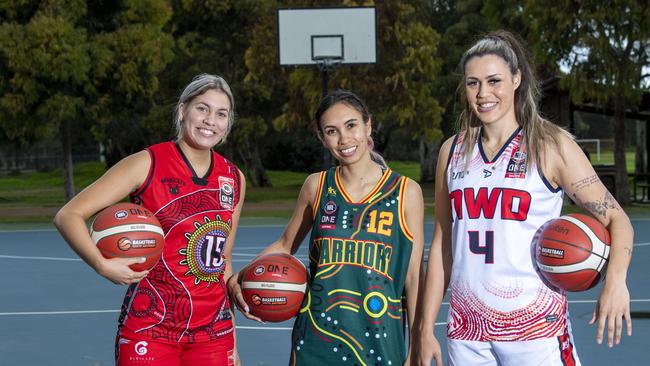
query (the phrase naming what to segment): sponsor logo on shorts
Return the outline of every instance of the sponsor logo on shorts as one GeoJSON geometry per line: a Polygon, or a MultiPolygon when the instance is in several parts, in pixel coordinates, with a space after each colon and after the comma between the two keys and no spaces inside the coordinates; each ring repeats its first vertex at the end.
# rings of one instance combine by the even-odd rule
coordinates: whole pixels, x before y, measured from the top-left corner
{"type": "Polygon", "coordinates": [[[564,258],[564,251],[560,249],[550,248],[546,247],[542,247],[541,250],[541,255],[546,257],[557,258],[564,258]]]}
{"type": "Polygon", "coordinates": [[[147,349],[148,343],[145,341],[140,341],[135,344],[134,349],[137,355],[143,356],[146,355],[148,351],[147,349]]]}
{"type": "Polygon", "coordinates": [[[219,184],[219,200],[222,206],[227,209],[233,209],[234,205],[234,182],[233,178],[226,177],[220,176],[218,180],[219,184]]]}
{"type": "Polygon", "coordinates": [[[561,346],[563,351],[564,351],[570,348],[571,344],[570,345],[570,340],[567,338],[562,341],[562,345],[561,346]]]}

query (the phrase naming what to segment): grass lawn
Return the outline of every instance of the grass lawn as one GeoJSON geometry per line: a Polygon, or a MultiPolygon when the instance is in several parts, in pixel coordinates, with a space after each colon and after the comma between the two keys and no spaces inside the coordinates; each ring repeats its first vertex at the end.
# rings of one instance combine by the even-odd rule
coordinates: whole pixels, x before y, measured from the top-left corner
{"type": "MultiPolygon", "coordinates": [[[[595,152],[590,154],[591,163],[595,165],[614,165],[614,155],[613,151],[601,151],[600,160],[595,152]]],[[[626,165],[628,173],[633,173],[635,170],[635,160],[636,156],[634,151],[626,151],[626,165]]]]}
{"type": "MultiPolygon", "coordinates": [[[[56,210],[64,204],[63,180],[61,169],[49,172],[29,172],[12,175],[0,176],[0,223],[41,223],[50,222],[56,210]]],[[[308,174],[304,173],[287,171],[267,171],[273,187],[247,187],[246,202],[242,217],[276,217],[285,219],[290,216],[302,185],[308,174]]],[[[77,192],[81,190],[103,174],[105,170],[103,163],[92,162],[75,164],[74,177],[77,192]]],[[[419,164],[415,162],[392,161],[388,163],[392,169],[417,181],[419,177],[419,164]]],[[[425,201],[425,213],[428,217],[434,214],[433,192],[433,183],[421,184],[425,201]]],[[[632,216],[650,216],[650,206],[644,205],[636,205],[625,208],[627,212],[632,216]]],[[[579,212],[580,209],[573,205],[567,204],[563,212],[579,212]]],[[[602,153],[601,162],[608,156],[602,153]]],[[[592,155],[592,161],[596,158],[592,155]]]]}

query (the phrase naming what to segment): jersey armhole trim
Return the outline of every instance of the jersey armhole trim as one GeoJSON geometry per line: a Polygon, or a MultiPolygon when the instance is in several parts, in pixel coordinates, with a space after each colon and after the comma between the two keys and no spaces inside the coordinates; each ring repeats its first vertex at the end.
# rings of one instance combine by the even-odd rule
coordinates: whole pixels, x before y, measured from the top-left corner
{"type": "Polygon", "coordinates": [[[454,136],[447,160],[447,169],[449,168],[451,161],[452,156],[456,146],[459,137],[459,133],[454,136]]]}
{"type": "Polygon", "coordinates": [[[548,181],[540,167],[537,167],[537,171],[539,176],[544,184],[551,192],[556,193],[560,192],[563,189],[559,186],[555,188],[554,188],[550,182],[548,181]]]}
{"type": "Polygon", "coordinates": [[[151,161],[148,174],[146,179],[142,186],[135,191],[130,194],[131,197],[134,198],[140,195],[147,189],[151,182],[153,178],[155,166],[155,156],[153,152],[150,148],[146,148],[146,151],[149,153],[151,161]]]}
{"type": "Polygon", "coordinates": [[[323,171],[319,173],[318,188],[313,202],[312,203],[312,216],[313,220],[316,220],[316,216],[320,200],[321,200],[321,196],[323,191],[325,178],[327,171],[323,171]]]}
{"type": "Polygon", "coordinates": [[[401,179],[401,182],[399,190],[398,210],[399,214],[399,221],[402,231],[411,242],[415,239],[409,228],[407,224],[405,212],[404,208],[405,206],[405,194],[407,182],[407,177],[403,176],[401,179]]]}

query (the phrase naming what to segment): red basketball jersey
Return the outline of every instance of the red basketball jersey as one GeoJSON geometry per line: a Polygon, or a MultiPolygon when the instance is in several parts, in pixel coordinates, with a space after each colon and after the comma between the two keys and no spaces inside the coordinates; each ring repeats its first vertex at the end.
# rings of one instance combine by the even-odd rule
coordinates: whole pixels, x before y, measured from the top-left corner
{"type": "Polygon", "coordinates": [[[151,160],[150,170],[144,185],[130,196],[132,200],[153,212],[160,222],[165,234],[165,245],[161,259],[144,280],[128,289],[122,309],[120,320],[120,332],[127,336],[153,339],[172,342],[199,342],[218,339],[233,331],[233,327],[226,288],[223,276],[227,263],[224,253],[226,241],[231,232],[233,211],[239,200],[240,176],[237,168],[225,158],[213,151],[211,167],[204,177],[198,177],[179,147],[172,141],[148,147],[151,160]]]}

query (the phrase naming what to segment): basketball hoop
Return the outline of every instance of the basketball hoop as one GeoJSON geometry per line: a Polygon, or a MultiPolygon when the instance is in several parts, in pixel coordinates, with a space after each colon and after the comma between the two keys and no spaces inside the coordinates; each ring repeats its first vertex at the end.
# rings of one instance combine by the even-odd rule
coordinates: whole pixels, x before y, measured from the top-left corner
{"type": "MultiPolygon", "coordinates": [[[[321,73],[322,83],[322,97],[328,94],[330,71],[335,69],[339,64],[376,64],[376,20],[375,7],[340,7],[331,8],[278,9],[278,32],[279,62],[281,66],[316,65],[321,73]]],[[[331,158],[327,149],[324,149],[323,170],[328,169],[331,165],[331,158]]]]}
{"type": "Polygon", "coordinates": [[[337,66],[341,64],[343,59],[341,56],[317,56],[312,59],[316,62],[316,64],[320,71],[330,70],[337,66]]]}

